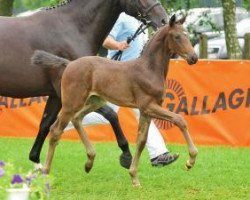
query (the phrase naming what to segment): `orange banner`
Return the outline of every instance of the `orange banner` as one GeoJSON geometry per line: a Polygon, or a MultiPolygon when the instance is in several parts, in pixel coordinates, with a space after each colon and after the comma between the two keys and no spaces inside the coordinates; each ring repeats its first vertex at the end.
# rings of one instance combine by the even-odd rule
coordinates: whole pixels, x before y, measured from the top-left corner
{"type": "MultiPolygon", "coordinates": [[[[172,61],[167,82],[167,88],[165,100],[163,106],[175,112],[183,115],[188,123],[190,132],[196,144],[214,144],[221,145],[244,146],[250,146],[250,131],[249,127],[250,115],[250,61],[218,61],[200,60],[197,65],[189,66],[182,61],[172,61]]],[[[156,124],[161,128],[168,141],[177,142],[184,142],[179,130],[175,127],[171,127],[171,125],[156,119],[156,124]]]]}
{"type": "MultiPolygon", "coordinates": [[[[167,83],[167,87],[163,107],[180,114],[187,120],[192,138],[196,144],[215,145],[250,146],[250,131],[249,127],[250,113],[250,61],[219,61],[201,60],[195,65],[191,66],[187,65],[185,61],[179,60],[171,60],[167,83]]],[[[39,124],[46,101],[46,97],[37,97],[25,99],[15,99],[4,97],[0,97],[0,136],[34,137],[38,131],[39,124]]],[[[126,108],[120,108],[118,114],[121,125],[129,141],[134,142],[136,137],[137,123],[133,111],[126,108]]],[[[86,130],[91,140],[98,141],[114,141],[115,139],[112,129],[108,123],[95,124],[91,123],[91,125],[85,125],[86,130]]],[[[184,143],[184,140],[178,128],[167,122],[155,119],[156,124],[162,133],[167,142],[184,143]]],[[[69,130],[64,134],[64,138],[73,139],[79,139],[74,130],[69,130]]]]}

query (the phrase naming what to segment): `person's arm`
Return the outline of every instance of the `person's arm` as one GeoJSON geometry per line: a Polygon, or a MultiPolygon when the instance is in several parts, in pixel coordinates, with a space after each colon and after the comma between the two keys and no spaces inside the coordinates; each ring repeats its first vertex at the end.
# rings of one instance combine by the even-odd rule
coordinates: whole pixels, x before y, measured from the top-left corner
{"type": "Polygon", "coordinates": [[[123,41],[119,42],[115,40],[115,39],[110,36],[106,36],[108,37],[105,39],[103,43],[103,47],[105,47],[107,49],[111,49],[120,50],[122,51],[129,47],[129,43],[128,45],[127,41],[123,41]]]}

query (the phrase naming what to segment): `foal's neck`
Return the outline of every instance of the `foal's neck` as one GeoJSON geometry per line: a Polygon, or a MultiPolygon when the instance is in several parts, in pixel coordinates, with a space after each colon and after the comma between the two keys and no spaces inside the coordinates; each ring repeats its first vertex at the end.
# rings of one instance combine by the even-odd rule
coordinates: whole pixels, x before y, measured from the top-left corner
{"type": "Polygon", "coordinates": [[[145,60],[146,60],[149,69],[154,71],[155,73],[156,71],[157,76],[162,78],[165,79],[167,75],[169,62],[170,60],[170,54],[168,46],[165,41],[167,36],[166,31],[162,27],[150,40],[143,51],[141,58],[145,60]]]}

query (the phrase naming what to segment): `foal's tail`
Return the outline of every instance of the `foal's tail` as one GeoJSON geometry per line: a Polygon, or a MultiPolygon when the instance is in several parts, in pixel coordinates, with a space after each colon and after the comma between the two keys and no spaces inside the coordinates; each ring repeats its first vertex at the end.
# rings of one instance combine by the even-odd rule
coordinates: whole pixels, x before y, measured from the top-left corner
{"type": "Polygon", "coordinates": [[[55,67],[66,67],[67,65],[70,61],[64,58],[56,56],[56,55],[49,53],[45,51],[40,50],[36,50],[33,55],[31,59],[32,64],[34,64],[48,68],[55,67]]]}
{"type": "Polygon", "coordinates": [[[61,57],[59,57],[53,54],[40,50],[36,50],[33,55],[31,59],[31,63],[36,65],[44,67],[47,71],[51,82],[59,98],[61,95],[61,89],[60,91],[61,81],[62,75],[64,70],[70,61],[61,57]]]}

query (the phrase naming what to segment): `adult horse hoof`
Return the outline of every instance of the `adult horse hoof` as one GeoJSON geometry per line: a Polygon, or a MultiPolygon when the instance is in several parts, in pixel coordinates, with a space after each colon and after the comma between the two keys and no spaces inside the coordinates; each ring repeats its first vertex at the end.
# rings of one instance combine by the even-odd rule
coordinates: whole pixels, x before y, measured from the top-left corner
{"type": "Polygon", "coordinates": [[[130,152],[128,153],[122,153],[120,156],[120,165],[125,168],[128,169],[129,169],[132,162],[132,156],[130,152]]]}
{"type": "Polygon", "coordinates": [[[40,160],[38,156],[32,152],[29,154],[29,160],[33,162],[34,163],[35,163],[39,164],[40,162],[40,160]]]}

